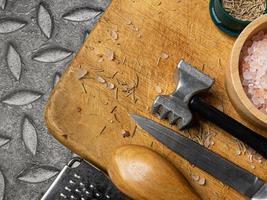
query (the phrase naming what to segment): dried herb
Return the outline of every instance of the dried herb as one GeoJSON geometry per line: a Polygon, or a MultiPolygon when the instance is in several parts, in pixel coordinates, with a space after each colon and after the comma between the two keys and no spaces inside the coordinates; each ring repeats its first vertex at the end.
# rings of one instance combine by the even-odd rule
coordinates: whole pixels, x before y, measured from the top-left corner
{"type": "Polygon", "coordinates": [[[231,15],[235,18],[245,21],[251,21],[255,19],[264,14],[264,12],[266,8],[266,1],[264,0],[222,0],[222,3],[225,10],[231,15]]]}
{"type": "Polygon", "coordinates": [[[132,135],[132,137],[134,137],[136,132],[137,126],[135,125],[132,135]]]}
{"type": "Polygon", "coordinates": [[[100,135],[105,131],[106,127],[105,125],[101,131],[100,130],[100,135]]]}
{"type": "Polygon", "coordinates": [[[82,83],[82,86],[84,93],[87,93],[87,91],[85,87],[84,83],[82,83]]]}
{"type": "Polygon", "coordinates": [[[117,108],[117,106],[116,106],[112,109],[111,113],[115,112],[115,111],[117,108]]]}

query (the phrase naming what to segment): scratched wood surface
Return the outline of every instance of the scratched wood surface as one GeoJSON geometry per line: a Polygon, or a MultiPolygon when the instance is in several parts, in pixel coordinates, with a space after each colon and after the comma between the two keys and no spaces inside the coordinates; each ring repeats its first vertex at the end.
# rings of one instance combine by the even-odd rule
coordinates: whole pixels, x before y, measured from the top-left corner
{"type": "MultiPolygon", "coordinates": [[[[182,58],[215,78],[216,82],[207,97],[212,104],[261,134],[267,136],[267,132],[256,128],[244,121],[235,111],[228,99],[224,85],[224,71],[227,65],[234,39],[218,31],[210,19],[208,11],[208,0],[170,0],[166,1],[152,0],[113,0],[111,4],[76,56],[55,88],[47,104],[45,116],[50,133],[57,139],[76,153],[91,161],[104,170],[110,160],[110,155],[115,149],[124,144],[138,144],[149,147],[164,156],[174,164],[184,175],[203,199],[245,199],[241,195],[204,172],[191,165],[186,161],[156,141],[145,132],[136,126],[134,122],[128,117],[128,112],[137,113],[157,121],[160,121],[149,113],[154,99],[158,93],[167,94],[174,90],[175,83],[172,77],[177,62],[182,58]],[[205,178],[207,182],[204,186],[192,179],[192,175],[198,175],[205,178]],[[122,130],[130,131],[131,137],[122,137],[122,130]],[[109,83],[109,88],[104,84],[102,78],[109,83]],[[112,52],[114,52],[114,59],[112,60],[112,52]],[[116,88],[111,90],[114,84],[116,88]]],[[[267,181],[267,168],[266,161],[254,155],[228,134],[205,121],[201,121],[201,123],[185,132],[179,132],[209,147],[212,151],[216,152],[267,181]]],[[[159,122],[168,125],[164,120],[159,122]]]]}

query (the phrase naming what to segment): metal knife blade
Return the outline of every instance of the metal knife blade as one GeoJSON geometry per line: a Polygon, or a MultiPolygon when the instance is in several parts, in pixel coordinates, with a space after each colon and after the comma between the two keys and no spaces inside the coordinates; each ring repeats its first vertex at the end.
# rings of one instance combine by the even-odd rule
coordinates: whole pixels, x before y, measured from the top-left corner
{"type": "Polygon", "coordinates": [[[165,145],[173,151],[181,156],[193,164],[236,190],[242,194],[254,200],[260,200],[267,199],[267,184],[262,180],[254,175],[222,157],[206,148],[187,138],[166,127],[163,126],[158,123],[144,117],[138,115],[130,114],[131,118],[135,120],[139,126],[149,133],[160,142],[165,145]]]}

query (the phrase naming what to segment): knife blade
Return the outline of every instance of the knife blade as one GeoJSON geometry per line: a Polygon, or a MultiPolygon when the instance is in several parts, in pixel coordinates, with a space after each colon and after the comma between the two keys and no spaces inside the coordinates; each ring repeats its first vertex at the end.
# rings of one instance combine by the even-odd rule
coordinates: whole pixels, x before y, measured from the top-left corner
{"type": "Polygon", "coordinates": [[[228,185],[240,193],[253,200],[267,200],[267,184],[261,179],[257,177],[251,173],[213,152],[191,140],[162,125],[147,118],[134,114],[130,114],[131,118],[136,121],[139,126],[146,131],[163,144],[173,151],[181,156],[188,161],[216,178],[222,182],[228,185]]]}

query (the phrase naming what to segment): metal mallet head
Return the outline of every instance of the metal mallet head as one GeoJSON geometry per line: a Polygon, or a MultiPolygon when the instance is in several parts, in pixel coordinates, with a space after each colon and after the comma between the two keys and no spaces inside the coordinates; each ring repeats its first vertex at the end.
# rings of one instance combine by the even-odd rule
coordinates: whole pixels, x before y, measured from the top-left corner
{"type": "Polygon", "coordinates": [[[176,68],[175,76],[176,84],[176,90],[170,95],[163,95],[157,96],[153,104],[152,109],[152,113],[159,114],[160,119],[168,118],[170,124],[177,124],[178,129],[183,129],[189,125],[192,119],[192,114],[189,108],[189,104],[192,97],[202,92],[207,91],[214,84],[214,79],[206,74],[187,63],[182,59],[178,64],[176,68]]]}

